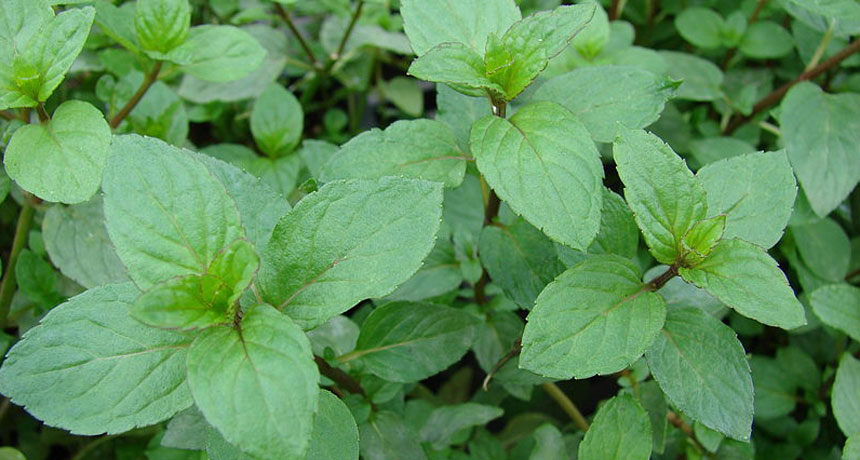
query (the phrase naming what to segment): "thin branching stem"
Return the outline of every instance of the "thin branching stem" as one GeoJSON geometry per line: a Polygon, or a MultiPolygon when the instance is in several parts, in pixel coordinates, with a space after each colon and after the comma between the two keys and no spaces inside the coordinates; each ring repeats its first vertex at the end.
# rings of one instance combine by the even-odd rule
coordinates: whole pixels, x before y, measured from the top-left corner
{"type": "Polygon", "coordinates": [[[146,75],[142,84],[121,110],[112,118],[109,124],[112,129],[116,129],[121,123],[132,111],[142,99],[150,88],[157,80],[163,65],[163,61],[156,61],[150,72],[146,75]]]}
{"type": "Polygon", "coordinates": [[[312,66],[316,69],[318,66],[318,62],[313,52],[304,36],[296,26],[287,12],[282,5],[276,2],[274,5],[277,13],[285,23],[297,40],[310,61],[312,66]]]}
{"type": "Polygon", "coordinates": [[[22,250],[26,247],[30,230],[35,213],[35,208],[29,203],[25,201],[21,208],[17,223],[10,255],[5,268],[2,280],[0,283],[0,330],[6,327],[12,299],[16,288],[17,282],[15,274],[15,269],[18,258],[22,250]]]}
{"type": "Polygon", "coordinates": [[[353,14],[349,24],[338,46],[334,59],[336,61],[341,57],[348,41],[361,14],[363,9],[364,4],[364,0],[359,0],[355,11],[353,14]]]}
{"type": "Polygon", "coordinates": [[[587,421],[578,408],[555,383],[542,383],[541,387],[570,417],[573,421],[575,425],[583,431],[587,431],[590,427],[587,421]]]}

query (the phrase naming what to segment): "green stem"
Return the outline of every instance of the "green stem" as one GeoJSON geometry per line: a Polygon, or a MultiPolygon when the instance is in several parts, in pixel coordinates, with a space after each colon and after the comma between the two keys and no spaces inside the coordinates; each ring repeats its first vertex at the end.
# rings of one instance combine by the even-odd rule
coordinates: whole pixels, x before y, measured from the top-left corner
{"type": "Polygon", "coordinates": [[[43,122],[48,122],[51,118],[49,114],[47,112],[45,108],[43,103],[40,102],[37,106],[37,112],[40,122],[45,123],[43,122]]]}
{"type": "MultiPolygon", "coordinates": [[[[485,179],[481,175],[480,180],[485,199],[484,226],[492,225],[494,221],[497,217],[501,206],[501,201],[495,192],[490,188],[485,179]]],[[[486,294],[486,285],[490,282],[490,278],[486,268],[482,268],[482,274],[478,281],[473,287],[475,300],[480,305],[485,305],[488,301],[486,294]]],[[[493,101],[493,114],[498,117],[504,119],[506,118],[507,106],[506,102],[497,102],[493,101]]]]}
{"type": "Polygon", "coordinates": [[[274,3],[276,11],[299,42],[300,45],[310,61],[314,69],[319,70],[318,66],[318,62],[307,41],[293,22],[288,13],[283,7],[282,5],[276,2],[274,3]]]}
{"type": "Polygon", "coordinates": [[[142,84],[121,110],[112,118],[109,124],[112,129],[116,129],[124,119],[128,116],[141,100],[149,89],[157,80],[163,65],[163,61],[156,61],[151,71],[146,75],[142,84]]]}
{"type": "Polygon", "coordinates": [[[552,383],[542,383],[541,387],[571,418],[576,426],[583,431],[587,431],[590,427],[585,418],[576,406],[556,384],[552,383]]]}
{"type": "Polygon", "coordinates": [[[16,289],[16,284],[15,267],[19,256],[21,252],[27,245],[29,233],[35,213],[35,208],[30,204],[25,202],[22,206],[16,227],[11,251],[0,286],[0,330],[6,327],[12,299],[16,289]]]}
{"type": "Polygon", "coordinates": [[[335,61],[339,60],[343,53],[347,43],[358,20],[361,14],[364,4],[364,0],[359,0],[355,11],[337,49],[336,53],[333,58],[334,62],[335,61]]]}
{"type": "Polygon", "coordinates": [[[4,111],[0,111],[0,118],[11,121],[12,120],[18,119],[19,118],[15,115],[3,110],[4,111]]]}
{"type": "Polygon", "coordinates": [[[319,369],[321,375],[324,375],[333,381],[339,386],[350,393],[359,394],[366,397],[368,392],[361,386],[360,382],[342,370],[332,366],[324,359],[318,356],[315,356],[315,361],[319,369]]]}
{"type": "Polygon", "coordinates": [[[673,278],[678,275],[679,265],[672,265],[663,273],[645,285],[648,291],[655,292],[662,288],[665,284],[673,278]]]}
{"type": "Polygon", "coordinates": [[[830,22],[820,42],[809,63],[805,68],[804,71],[809,71],[817,66],[824,54],[832,38],[833,31],[836,23],[836,19],[830,20],[830,22]]]}
{"type": "Polygon", "coordinates": [[[85,446],[72,457],[71,460],[81,460],[85,458],[90,454],[96,449],[107,442],[112,440],[119,436],[119,434],[111,434],[102,436],[94,440],[85,446]]]}
{"type": "Polygon", "coordinates": [[[691,442],[693,442],[697,449],[701,452],[708,452],[696,437],[694,432],[691,426],[684,422],[675,412],[669,411],[667,414],[667,420],[674,426],[683,432],[691,442]]]}

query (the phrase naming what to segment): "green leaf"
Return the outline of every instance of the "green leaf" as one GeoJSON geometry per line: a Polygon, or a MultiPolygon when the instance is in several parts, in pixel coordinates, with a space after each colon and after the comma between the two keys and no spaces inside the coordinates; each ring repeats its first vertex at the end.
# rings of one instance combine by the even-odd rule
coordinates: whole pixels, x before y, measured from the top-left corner
{"type": "Polygon", "coordinates": [[[23,453],[16,449],[11,447],[0,447],[0,460],[27,460],[23,453]]]}
{"type": "Polygon", "coordinates": [[[208,432],[212,429],[203,416],[195,406],[189,408],[176,414],[167,425],[161,443],[163,446],[177,449],[196,450],[205,450],[208,432]]]}
{"type": "Polygon", "coordinates": [[[639,232],[632,212],[622,197],[608,189],[604,188],[603,195],[603,208],[601,212],[601,219],[600,228],[594,242],[588,247],[588,254],[615,254],[630,259],[637,258],[639,239],[639,232]]]}
{"type": "Polygon", "coordinates": [[[267,51],[253,36],[241,29],[232,26],[216,25],[204,25],[192,28],[187,39],[183,44],[172,51],[169,56],[170,60],[181,64],[184,72],[201,80],[218,83],[231,82],[247,76],[260,67],[267,55],[267,51]]]}
{"type": "Polygon", "coordinates": [[[638,225],[652,254],[660,263],[669,264],[675,263],[683,252],[682,238],[697,222],[705,218],[707,211],[707,199],[704,190],[683,161],[671,148],[654,135],[641,131],[628,131],[621,134],[615,142],[613,151],[619,174],[625,186],[624,195],[635,216],[638,225]]]}
{"type": "Polygon", "coordinates": [[[319,408],[314,420],[313,433],[305,460],[358,460],[359,454],[359,434],[357,425],[348,407],[337,397],[328,391],[320,390],[319,403],[319,408]]]}
{"type": "Polygon", "coordinates": [[[786,377],[785,372],[774,359],[762,356],[754,355],[749,362],[752,372],[755,391],[755,418],[759,420],[773,419],[790,414],[794,409],[797,402],[797,387],[791,379],[786,377]]]}
{"type": "Polygon", "coordinates": [[[109,2],[97,1],[92,4],[96,12],[94,22],[103,33],[125,48],[135,53],[139,53],[139,45],[135,25],[136,7],[135,3],[125,3],[118,7],[109,2]]]}
{"type": "Polygon", "coordinates": [[[509,298],[525,309],[531,309],[535,300],[544,287],[564,271],[564,266],[558,259],[554,244],[546,236],[522,219],[519,219],[511,225],[505,227],[491,226],[484,227],[480,237],[479,250],[480,259],[494,283],[500,286],[509,298]]]}
{"type": "Polygon", "coordinates": [[[497,41],[489,41],[487,53],[490,54],[500,48],[510,53],[513,62],[491,75],[491,80],[501,86],[508,101],[512,100],[534,81],[541,72],[548,66],[549,60],[563,51],[577,33],[581,31],[592,19],[597,8],[595,4],[579,4],[581,5],[562,6],[550,11],[536,13],[516,23],[497,41]],[[489,46],[495,43],[495,49],[489,46]]]}
{"type": "Polygon", "coordinates": [[[860,460],[860,433],[850,436],[845,444],[842,455],[841,460],[860,460]]]}
{"type": "Polygon", "coordinates": [[[96,288],[81,294],[49,312],[42,320],[40,325],[28,331],[9,353],[0,372],[0,391],[48,425],[62,428],[81,435],[94,435],[102,433],[121,433],[136,427],[148,426],[169,418],[175,413],[192,405],[191,397],[185,382],[185,358],[190,339],[179,333],[145,327],[130,316],[130,304],[140,292],[129,283],[96,288]]]}
{"type": "Polygon", "coordinates": [[[669,78],[676,81],[683,81],[675,94],[675,98],[696,101],[713,101],[719,99],[723,96],[721,87],[724,77],[722,71],[713,63],[705,59],[689,54],[672,51],[660,51],[659,55],[664,59],[667,65],[669,78]]]}
{"type": "Polygon", "coordinates": [[[723,237],[726,223],[726,218],[723,214],[715,217],[700,221],[693,226],[683,237],[682,242],[686,254],[684,259],[686,263],[697,263],[707,256],[720,239],[723,237]]]}
{"type": "Polygon", "coordinates": [[[817,85],[810,83],[800,83],[790,90],[783,101],[781,108],[780,125],[789,159],[813,209],[818,215],[824,217],[837,207],[848,196],[860,179],[860,162],[856,161],[856,147],[860,142],[860,95],[848,93],[839,95],[826,95],[817,85]]]}
{"type": "Polygon", "coordinates": [[[833,32],[838,37],[845,37],[860,33],[860,7],[855,0],[785,0],[784,7],[791,15],[822,33],[833,23],[833,32]]]}
{"type": "Polygon", "coordinates": [[[851,255],[851,244],[844,230],[833,219],[822,219],[813,223],[789,227],[799,254],[806,265],[814,274],[823,279],[834,283],[843,281],[849,270],[851,255]]]}
{"type": "Polygon", "coordinates": [[[30,42],[41,33],[44,25],[52,20],[54,14],[49,5],[43,0],[7,0],[0,11],[0,60],[5,64],[0,67],[0,109],[5,109],[11,107],[33,107],[37,102],[32,97],[22,91],[16,80],[16,70],[13,62],[17,54],[27,49],[30,42]]]}
{"type": "Polygon", "coordinates": [[[844,332],[856,341],[860,341],[860,288],[847,284],[823,286],[813,291],[810,296],[809,302],[815,315],[828,325],[844,332]]]}
{"type": "Polygon", "coordinates": [[[236,144],[217,144],[203,149],[202,152],[229,164],[249,174],[256,178],[257,188],[261,188],[259,182],[264,183],[262,188],[270,189],[268,193],[273,191],[282,196],[276,201],[283,202],[295,189],[302,165],[299,155],[289,155],[278,158],[271,158],[259,155],[247,147],[236,144]]]}
{"type": "Polygon", "coordinates": [[[778,242],[791,215],[797,191],[794,175],[785,153],[781,151],[769,153],[753,153],[711,163],[698,171],[697,176],[707,194],[708,212],[709,217],[725,214],[726,218],[724,238],[738,238],[765,248],[770,248],[778,242]]]}
{"type": "Polygon", "coordinates": [[[479,320],[472,315],[463,311],[435,304],[421,303],[395,302],[378,308],[363,322],[355,351],[344,356],[344,361],[358,359],[366,370],[386,380],[394,382],[417,382],[440,372],[461,358],[471,347],[479,320]]]}
{"type": "Polygon", "coordinates": [[[428,460],[421,446],[419,437],[403,420],[399,415],[388,411],[371,414],[370,418],[359,426],[361,457],[365,460],[390,460],[399,458],[413,460],[428,460]]]}
{"type": "MultiPolygon", "coordinates": [[[[412,49],[407,36],[399,32],[391,32],[378,25],[356,23],[353,27],[342,53],[346,55],[352,51],[364,47],[389,51],[403,55],[412,55],[412,49]]],[[[329,56],[335,56],[348,27],[349,18],[330,14],[323,23],[320,33],[320,41],[329,56]]]]}
{"type": "Polygon", "coordinates": [[[720,47],[722,44],[722,35],[726,25],[722,15],[708,8],[695,6],[686,9],[675,18],[675,26],[682,37],[689,42],[698,47],[704,49],[711,49],[720,47]]]}
{"type": "Polygon", "coordinates": [[[137,0],[134,20],[138,43],[153,59],[162,59],[168,53],[183,44],[188,36],[191,22],[191,7],[188,0],[137,0]]]}
{"type": "Polygon", "coordinates": [[[501,417],[504,411],[498,407],[474,403],[466,403],[457,405],[434,408],[418,434],[422,441],[430,443],[433,448],[439,450],[443,449],[451,444],[454,437],[461,430],[475,426],[482,426],[497,418],[501,417]]]}
{"type": "Polygon", "coordinates": [[[661,296],[647,291],[641,280],[638,268],[630,261],[614,255],[598,255],[589,258],[565,272],[548,285],[536,300],[535,306],[529,315],[522,341],[520,367],[545,376],[561,379],[584,378],[620,371],[634,362],[644,353],[662,327],[666,311],[661,296]]]}
{"type": "Polygon", "coordinates": [[[646,460],[650,458],[652,442],[651,424],[647,413],[640,403],[631,396],[626,394],[622,394],[611,399],[599,409],[596,416],[579,447],[579,453],[578,458],[582,460],[646,460]]]}
{"type": "Polygon", "coordinates": [[[311,328],[349,309],[363,299],[387,295],[416,272],[433,246],[441,215],[442,184],[408,179],[387,177],[377,180],[352,180],[331,182],[305,198],[279,222],[268,245],[261,254],[262,264],[258,280],[263,298],[288,314],[303,327],[311,328]]]}
{"type": "Polygon", "coordinates": [[[401,11],[404,21],[404,28],[410,40],[413,49],[418,56],[422,56],[432,48],[442,43],[463,43],[477,53],[484,54],[488,36],[492,33],[500,36],[512,25],[521,19],[521,13],[513,0],[459,0],[454,2],[447,0],[404,0],[401,5],[401,11]]]}
{"type": "Polygon", "coordinates": [[[424,97],[423,90],[417,80],[406,77],[396,77],[388,81],[379,83],[379,87],[387,100],[410,117],[420,117],[424,112],[424,97]]]}
{"type": "Polygon", "coordinates": [[[611,27],[610,22],[607,14],[603,7],[594,1],[590,1],[597,5],[594,15],[589,23],[578,33],[573,38],[569,45],[578,52],[578,54],[586,59],[591,60],[598,56],[606,47],[610,43],[611,27]]]}
{"type": "Polygon", "coordinates": [[[101,197],[97,197],[87,202],[71,206],[52,206],[46,211],[42,224],[42,231],[45,247],[53,264],[66,276],[87,288],[113,283],[121,283],[129,280],[126,270],[110,242],[105,225],[101,197]]]}
{"type": "Polygon", "coordinates": [[[394,123],[384,130],[372,129],[357,136],[342,146],[339,152],[332,157],[323,169],[322,180],[327,181],[339,179],[376,179],[386,176],[402,176],[441,182],[447,187],[457,187],[462,183],[466,169],[466,156],[457,145],[453,132],[444,124],[438,121],[422,119],[410,121],[402,120],[394,123]]]}
{"type": "Polygon", "coordinates": [[[299,145],[304,127],[304,113],[300,103],[289,91],[279,84],[273,82],[258,98],[254,105],[250,120],[250,126],[254,139],[261,150],[272,158],[284,156],[293,151],[299,145]]]}
{"type": "Polygon", "coordinates": [[[14,269],[20,293],[43,309],[48,309],[60,303],[63,299],[58,292],[60,280],[58,274],[50,264],[32,251],[25,249],[20,254],[14,269]]]}
{"type": "Polygon", "coordinates": [[[603,170],[598,153],[587,131],[571,112],[559,105],[549,102],[535,102],[520,108],[510,120],[489,116],[479,120],[472,128],[471,147],[479,169],[495,192],[517,213],[555,240],[577,249],[585,249],[593,240],[598,230],[602,203],[602,186],[603,170]]]}
{"type": "Polygon", "coordinates": [[[484,60],[481,55],[462,43],[442,43],[428,51],[413,62],[409,68],[408,74],[422,80],[440,83],[447,83],[459,91],[471,96],[478,96],[487,93],[495,99],[502,100],[508,99],[504,88],[490,79],[486,74],[484,60]]]}
{"type": "Polygon", "coordinates": [[[188,382],[195,402],[208,421],[231,443],[254,456],[265,458],[304,458],[309,446],[319,395],[319,376],[308,340],[303,331],[286,316],[267,305],[258,305],[248,310],[238,327],[216,327],[205,330],[194,340],[188,354],[188,382]]]}
{"type": "Polygon", "coordinates": [[[833,390],[831,404],[834,416],[840,428],[845,435],[850,437],[860,433],[860,361],[852,357],[849,353],[845,353],[841,359],[836,374],[833,390]]]}
{"type": "Polygon", "coordinates": [[[6,150],[4,160],[6,171],[20,186],[47,201],[73,204],[89,200],[99,188],[111,140],[111,131],[101,112],[88,103],[80,101],[67,101],[57,108],[52,119],[44,124],[23,126],[15,132],[6,150]]]}
{"type": "Polygon", "coordinates": [[[662,112],[666,102],[674,92],[674,86],[667,79],[633,67],[613,66],[606,65],[580,68],[553,78],[542,84],[534,94],[533,100],[543,100],[556,102],[564,106],[576,115],[588,129],[595,141],[602,142],[611,142],[625,130],[644,128],[657,120],[662,112]]]}
{"type": "Polygon", "coordinates": [[[436,101],[437,110],[435,119],[446,124],[455,134],[462,151],[469,151],[469,143],[472,125],[478,120],[492,113],[492,105],[486,97],[471,97],[458,92],[445,85],[436,85],[437,92],[436,101]]]}
{"type": "Polygon", "coordinates": [[[736,239],[722,241],[715,246],[710,254],[705,260],[691,268],[680,268],[680,274],[684,279],[704,289],[727,305],[743,315],[765,324],[786,329],[792,329],[806,324],[805,313],[803,308],[796,298],[784,274],[773,259],[761,248],[736,239]]]}
{"type": "Polygon", "coordinates": [[[686,414],[710,428],[736,439],[747,441],[750,436],[754,405],[753,384],[744,350],[732,329],[700,310],[692,308],[671,309],[667,316],[665,327],[646,354],[647,361],[654,377],[670,401],[686,414]]]}
{"type": "Polygon", "coordinates": [[[174,277],[206,273],[209,265],[223,248],[244,236],[236,204],[213,174],[191,153],[151,138],[128,135],[115,138],[107,164],[104,183],[105,214],[108,232],[120,258],[129,270],[130,277],[144,290],[160,282],[174,277]]]}
{"type": "Polygon", "coordinates": [[[739,49],[744,55],[755,58],[762,59],[773,59],[782,57],[790,53],[794,48],[794,40],[791,34],[778,24],[770,21],[758,21],[749,25],[739,44],[739,49]]]}

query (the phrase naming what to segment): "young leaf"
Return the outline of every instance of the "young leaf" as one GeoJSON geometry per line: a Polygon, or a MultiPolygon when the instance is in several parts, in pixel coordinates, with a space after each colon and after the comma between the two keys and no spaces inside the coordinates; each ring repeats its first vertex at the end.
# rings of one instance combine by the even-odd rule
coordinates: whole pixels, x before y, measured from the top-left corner
{"type": "Polygon", "coordinates": [[[488,94],[495,100],[506,100],[510,99],[502,86],[487,77],[484,60],[481,55],[462,43],[442,43],[428,51],[413,62],[408,70],[408,74],[422,80],[440,83],[447,83],[460,92],[472,96],[478,96],[488,94]]]}
{"type": "Polygon", "coordinates": [[[418,270],[433,246],[441,215],[442,184],[410,179],[388,177],[377,180],[353,180],[332,182],[305,198],[279,222],[268,245],[262,252],[262,264],[258,279],[263,298],[288,314],[303,327],[311,328],[347,310],[363,299],[387,295],[418,270]]]}
{"type": "Polygon", "coordinates": [[[632,67],[612,66],[596,66],[579,68],[548,80],[536,90],[533,99],[551,101],[561,104],[575,114],[590,132],[596,142],[611,142],[625,130],[643,128],[655,122],[660,116],[668,99],[672,96],[675,90],[675,85],[664,77],[660,77],[650,72],[632,67]]]}
{"type": "Polygon", "coordinates": [[[231,443],[254,456],[265,458],[303,458],[308,449],[319,398],[319,374],[313,358],[309,341],[301,329],[286,316],[267,305],[258,305],[246,311],[240,325],[236,327],[216,327],[205,330],[193,342],[188,354],[188,382],[195,402],[208,421],[231,443]]]}
{"type": "Polygon", "coordinates": [[[604,188],[603,193],[603,208],[601,212],[601,219],[600,228],[594,242],[588,247],[588,254],[615,254],[630,259],[637,258],[639,239],[639,232],[632,212],[622,197],[608,189],[604,188]]]}
{"type": "Polygon", "coordinates": [[[810,83],[800,83],[790,90],[781,105],[780,125],[789,159],[813,209],[820,216],[825,217],[842,202],[860,180],[860,162],[856,161],[856,147],[860,142],[860,95],[849,93],[838,95],[826,95],[817,85],[810,83]]]}
{"type": "Polygon", "coordinates": [[[0,68],[0,109],[5,109],[11,107],[30,107],[36,105],[37,101],[20,90],[17,83],[13,61],[16,55],[27,48],[30,41],[41,32],[40,29],[54,17],[53,11],[44,0],[5,0],[0,11],[0,62],[4,63],[0,68]]]}
{"type": "Polygon", "coordinates": [[[722,43],[722,39],[723,31],[726,27],[723,17],[718,13],[708,8],[694,6],[686,9],[675,18],[675,25],[682,37],[689,42],[698,47],[704,49],[711,49],[720,47],[722,43]]]}
{"type": "Polygon", "coordinates": [[[685,263],[697,263],[707,256],[722,237],[724,233],[726,222],[726,218],[723,214],[718,216],[700,221],[693,226],[683,237],[682,242],[684,249],[686,253],[685,258],[685,263]]]}
{"type": "Polygon", "coordinates": [[[108,2],[93,2],[93,6],[96,12],[94,22],[103,33],[125,48],[135,53],[140,53],[139,46],[135,24],[136,8],[136,4],[128,2],[118,7],[108,2]]]}
{"type": "Polygon", "coordinates": [[[191,30],[186,41],[169,54],[169,59],[182,65],[183,71],[192,76],[204,81],[219,83],[235,81],[247,76],[260,67],[266,57],[267,51],[253,36],[241,29],[232,26],[214,25],[204,25],[195,27],[191,30]]]}
{"type": "Polygon", "coordinates": [[[492,33],[500,36],[512,25],[521,19],[521,13],[514,0],[460,0],[453,2],[446,0],[404,0],[401,5],[401,11],[404,21],[404,28],[410,40],[413,49],[418,56],[422,56],[431,49],[442,43],[461,43],[469,47],[476,53],[483,55],[485,50],[488,36],[492,33]]]}
{"type": "Polygon", "coordinates": [[[361,457],[366,460],[389,460],[399,458],[414,460],[427,460],[427,456],[421,446],[419,437],[404,421],[399,415],[388,411],[382,411],[371,415],[367,421],[359,426],[361,457]]]}
{"type": "Polygon", "coordinates": [[[294,95],[279,84],[273,83],[261,94],[255,103],[250,120],[250,127],[257,144],[262,151],[273,158],[284,156],[292,152],[299,145],[304,127],[304,114],[301,105],[294,95]]]}
{"type": "Polygon", "coordinates": [[[156,59],[163,59],[166,54],[183,44],[188,36],[191,20],[191,7],[188,0],[136,0],[135,27],[137,34],[137,41],[143,50],[150,52],[150,56],[156,59]]]}
{"type": "Polygon", "coordinates": [[[732,329],[700,310],[692,308],[672,309],[667,315],[665,328],[645,355],[652,373],[669,400],[686,414],[710,428],[736,439],[749,440],[753,415],[753,384],[744,350],[732,329]]]}
{"type": "Polygon", "coordinates": [[[727,305],[743,315],[769,325],[789,329],[795,328],[806,324],[804,309],[795,296],[784,274],[773,259],[761,248],[736,239],[722,241],[715,246],[709,256],[702,262],[691,268],[681,268],[680,273],[684,279],[704,289],[727,305]]]}
{"type": "Polygon", "coordinates": [[[474,316],[463,311],[434,304],[421,303],[394,302],[378,308],[363,322],[355,351],[347,356],[353,359],[358,358],[368,371],[388,381],[409,383],[422,380],[444,370],[463,356],[471,346],[475,336],[475,329],[479,322],[474,316]]]}
{"type": "Polygon", "coordinates": [[[638,268],[630,261],[614,255],[596,255],[569,269],[548,285],[536,300],[535,306],[529,315],[522,341],[520,367],[544,376],[561,379],[575,378],[579,379],[616,372],[630,365],[644,353],[662,327],[666,312],[664,303],[660,296],[645,289],[638,268]]]}
{"type": "Polygon", "coordinates": [[[437,92],[436,100],[437,110],[435,119],[445,124],[454,132],[461,150],[467,152],[469,151],[469,140],[472,125],[479,119],[492,114],[492,105],[486,97],[472,97],[464,95],[452,89],[448,86],[439,84],[436,88],[437,92]]]}
{"type": "Polygon", "coordinates": [[[753,58],[762,59],[774,59],[782,57],[790,53],[794,48],[794,40],[791,34],[778,24],[770,21],[758,21],[749,25],[739,44],[739,50],[745,55],[753,58]]]}
{"type": "Polygon", "coordinates": [[[614,145],[614,155],[619,174],[625,186],[624,193],[652,255],[660,262],[666,264],[675,263],[683,252],[682,238],[696,223],[705,218],[707,211],[707,199],[704,190],[682,159],[678,157],[670,147],[654,135],[641,131],[627,131],[619,136],[614,145]]]}
{"type": "Polygon", "coordinates": [[[447,187],[457,187],[462,183],[466,169],[466,156],[457,145],[453,132],[444,124],[438,121],[422,119],[410,121],[402,120],[394,123],[384,130],[373,129],[357,136],[342,146],[339,152],[332,157],[322,171],[322,181],[357,178],[376,179],[386,176],[402,176],[441,182],[447,187]]]}
{"type": "Polygon", "coordinates": [[[647,413],[640,403],[630,395],[623,394],[613,398],[600,407],[592,424],[579,447],[579,453],[578,458],[582,460],[646,460],[650,458],[652,443],[652,433],[650,421],[647,413]]]}
{"type": "Polygon", "coordinates": [[[790,232],[797,247],[797,251],[805,264],[814,274],[823,279],[834,283],[843,281],[848,272],[851,261],[851,242],[842,227],[832,219],[826,218],[812,223],[790,227],[790,232]]]}
{"type": "Polygon", "coordinates": [[[80,101],[67,101],[57,108],[52,119],[44,124],[23,126],[15,132],[6,150],[4,161],[7,173],[23,188],[48,201],[73,204],[89,200],[99,188],[111,140],[110,129],[101,112],[88,103],[80,101]]]}
{"type": "Polygon", "coordinates": [[[63,428],[77,434],[121,433],[134,428],[155,424],[190,406],[192,402],[186,383],[185,358],[190,339],[179,333],[154,329],[142,325],[130,316],[131,303],[139,293],[131,283],[92,289],[55,308],[43,318],[40,325],[28,331],[9,353],[0,372],[0,391],[48,425],[63,428]]]}
{"type": "Polygon", "coordinates": [[[666,63],[668,70],[668,77],[675,81],[683,81],[674,96],[680,99],[698,101],[712,101],[721,98],[723,94],[721,87],[724,79],[724,75],[718,66],[706,59],[689,54],[675,51],[659,51],[659,55],[666,63]]]}
{"type": "Polygon", "coordinates": [[[797,191],[794,175],[785,153],[782,151],[769,153],[753,153],[722,160],[707,165],[698,171],[697,176],[707,194],[708,217],[725,214],[726,218],[724,238],[737,238],[767,249],[775,245],[780,239],[791,214],[797,191]]]}
{"type": "Polygon", "coordinates": [[[847,284],[840,284],[820,287],[812,292],[809,299],[812,309],[816,316],[822,320],[825,324],[842,331],[855,340],[860,342],[860,288],[847,284]]]}
{"type": "Polygon", "coordinates": [[[314,420],[313,433],[305,460],[357,460],[359,456],[359,434],[357,425],[348,407],[336,396],[328,391],[320,390],[319,403],[319,408],[314,420]]]}
{"type": "Polygon", "coordinates": [[[495,192],[515,211],[552,238],[574,248],[584,250],[593,240],[598,230],[602,203],[602,187],[603,169],[596,148],[587,131],[571,112],[559,105],[549,102],[538,102],[521,107],[510,120],[489,116],[478,121],[472,128],[471,147],[479,169],[495,192]]]}
{"type": "Polygon", "coordinates": [[[174,329],[194,329],[217,325],[231,324],[233,319],[227,310],[230,305],[229,298],[233,292],[218,276],[208,275],[191,275],[184,277],[171,279],[160,284],[145,293],[135,301],[133,313],[134,317],[142,322],[155,327],[174,329]]]}
{"type": "Polygon", "coordinates": [[[107,164],[104,183],[105,211],[108,232],[120,258],[128,268],[131,278],[144,290],[160,282],[173,277],[205,273],[209,265],[223,248],[244,235],[236,205],[223,186],[193,154],[151,138],[129,135],[116,138],[107,164]]]}
{"type": "Polygon", "coordinates": [[[835,417],[842,432],[849,437],[860,433],[860,361],[852,357],[849,353],[845,353],[840,361],[833,387],[833,391],[831,403],[834,417],[835,417]]]}
{"type": "Polygon", "coordinates": [[[498,407],[474,403],[464,403],[459,405],[439,407],[433,410],[421,429],[419,435],[422,441],[430,443],[434,449],[440,450],[450,445],[452,439],[458,431],[475,426],[482,426],[503,415],[503,410],[498,407]]]}

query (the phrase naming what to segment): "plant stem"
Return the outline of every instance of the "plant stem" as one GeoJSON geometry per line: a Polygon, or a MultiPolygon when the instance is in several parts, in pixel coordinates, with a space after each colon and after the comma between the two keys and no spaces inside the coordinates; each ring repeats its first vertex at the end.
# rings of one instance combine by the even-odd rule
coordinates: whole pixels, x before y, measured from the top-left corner
{"type": "Polygon", "coordinates": [[[35,208],[30,204],[25,201],[20,211],[9,259],[5,267],[5,272],[0,283],[0,330],[6,327],[12,299],[16,288],[16,282],[15,269],[18,258],[21,252],[27,244],[29,233],[33,220],[35,212],[35,208]]]}
{"type": "Polygon", "coordinates": [[[583,431],[587,431],[590,426],[582,414],[577,407],[555,383],[544,383],[540,386],[548,395],[556,401],[559,405],[571,418],[576,426],[583,431]]]}
{"type": "Polygon", "coordinates": [[[496,363],[491,371],[485,378],[482,384],[483,391],[488,391],[489,384],[492,379],[504,365],[514,357],[520,355],[522,348],[522,343],[521,345],[522,337],[516,339],[511,350],[507,353],[496,363]]]}
{"type": "MultiPolygon", "coordinates": [[[[501,201],[494,191],[490,188],[485,179],[481,176],[480,178],[482,189],[485,193],[484,226],[492,225],[498,214],[501,205],[501,201]]],[[[490,280],[489,275],[485,268],[482,268],[482,274],[480,278],[473,288],[476,302],[481,305],[486,304],[488,300],[485,293],[486,287],[490,280]]],[[[507,106],[506,102],[493,102],[493,114],[498,117],[505,119],[507,106]]]]}
{"type": "Polygon", "coordinates": [[[666,272],[663,273],[645,285],[646,289],[652,292],[654,292],[660,289],[669,281],[673,278],[678,275],[679,266],[676,264],[669,267],[666,272]]]}
{"type": "Polygon", "coordinates": [[[11,121],[12,120],[18,119],[18,117],[4,110],[0,112],[0,118],[11,121]]]}
{"type": "MultiPolygon", "coordinates": [[[[752,14],[748,20],[747,23],[748,26],[752,24],[758,20],[760,14],[768,0],[758,0],[756,7],[752,14]]],[[[721,68],[725,71],[728,67],[732,59],[735,55],[737,51],[737,47],[733,48],[730,48],[726,53],[721,64],[721,68]]]]}
{"type": "Polygon", "coordinates": [[[299,42],[301,46],[314,68],[318,70],[318,62],[307,41],[293,22],[288,13],[281,4],[276,2],[274,3],[276,11],[299,42]]]}
{"type": "Polygon", "coordinates": [[[43,103],[39,103],[37,106],[37,112],[40,122],[44,123],[45,122],[49,121],[51,118],[49,114],[47,112],[45,108],[43,103]]]}
{"type": "Polygon", "coordinates": [[[701,452],[707,452],[703,445],[697,439],[693,430],[691,426],[684,422],[679,415],[672,411],[667,412],[667,420],[674,426],[683,432],[696,446],[701,452]]]}
{"type": "Polygon", "coordinates": [[[768,0],[758,0],[756,7],[749,19],[748,24],[751,24],[757,21],[766,4],[768,0]]]}
{"type": "Polygon", "coordinates": [[[367,395],[366,391],[357,380],[342,370],[332,366],[324,359],[318,356],[314,356],[315,360],[321,374],[332,380],[338,385],[348,392],[355,394],[359,394],[366,397],[367,395]]]}
{"type": "Polygon", "coordinates": [[[121,110],[112,118],[109,124],[112,129],[116,129],[120,124],[132,111],[141,100],[152,85],[156,82],[163,65],[163,61],[156,61],[151,71],[146,75],[142,84],[121,110]]]}
{"type": "Polygon", "coordinates": [[[70,460],[81,460],[85,458],[97,448],[107,442],[114,439],[120,435],[118,434],[111,434],[102,436],[94,440],[85,446],[75,455],[70,460]]]}
{"type": "Polygon", "coordinates": [[[780,87],[769,94],[756,103],[751,114],[747,116],[735,116],[723,131],[723,135],[730,135],[746,123],[768,108],[780,102],[791,88],[801,82],[815,78],[829,70],[835,67],[844,60],[860,50],[860,39],[856,39],[851,43],[833,56],[811,69],[802,73],[793,80],[780,87]]]}
{"type": "Polygon", "coordinates": [[[805,67],[804,71],[809,71],[817,66],[825,52],[832,38],[832,34],[836,23],[836,19],[831,20],[824,34],[820,43],[807,66],[805,67]]]}
{"type": "Polygon", "coordinates": [[[333,58],[336,62],[341,57],[348,41],[357,22],[361,14],[364,4],[364,0],[359,0],[355,11],[345,32],[337,49],[336,53],[333,58]]]}

